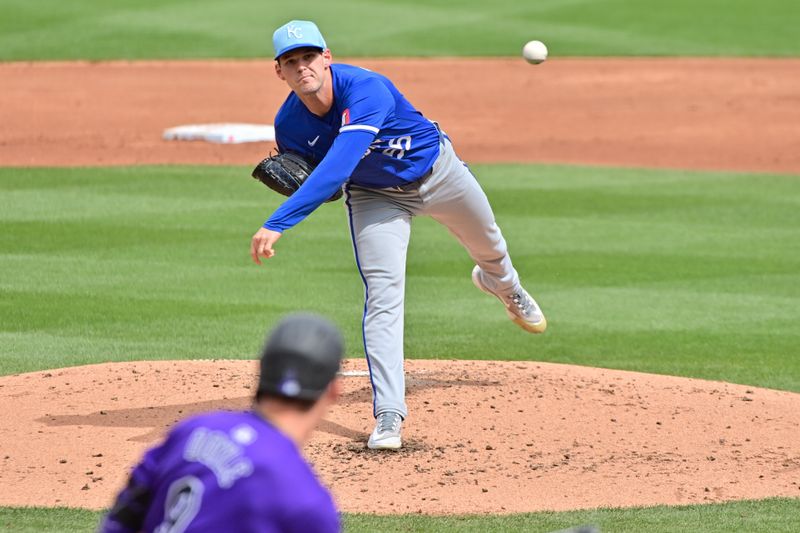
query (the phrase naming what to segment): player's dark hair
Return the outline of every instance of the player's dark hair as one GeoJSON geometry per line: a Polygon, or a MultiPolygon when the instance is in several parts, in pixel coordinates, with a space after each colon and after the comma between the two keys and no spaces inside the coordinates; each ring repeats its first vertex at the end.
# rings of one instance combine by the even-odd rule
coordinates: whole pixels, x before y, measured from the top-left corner
{"type": "Polygon", "coordinates": [[[318,400],[306,400],[294,398],[289,398],[271,393],[260,391],[256,393],[255,400],[257,404],[268,400],[278,401],[292,407],[297,410],[305,412],[309,411],[315,405],[318,400]]]}
{"type": "Polygon", "coordinates": [[[281,60],[283,58],[288,54],[299,51],[303,53],[310,51],[321,54],[325,51],[317,47],[310,46],[308,47],[303,47],[294,49],[287,52],[276,58],[275,57],[275,61],[280,65],[282,65],[281,60]]]}

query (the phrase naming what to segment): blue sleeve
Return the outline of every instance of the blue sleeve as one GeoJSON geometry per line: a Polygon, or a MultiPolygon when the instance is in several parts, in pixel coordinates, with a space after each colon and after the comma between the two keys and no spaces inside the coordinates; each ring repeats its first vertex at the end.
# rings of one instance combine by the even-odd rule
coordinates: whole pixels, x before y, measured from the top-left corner
{"type": "Polygon", "coordinates": [[[282,232],[292,227],[300,222],[335,193],[350,176],[368,149],[377,134],[369,131],[355,130],[339,134],[327,154],[301,187],[279,207],[265,223],[264,227],[273,231],[282,232]]]}
{"type": "Polygon", "coordinates": [[[374,131],[376,135],[384,124],[385,120],[395,109],[395,100],[390,90],[378,78],[370,77],[359,81],[349,88],[342,97],[344,107],[346,108],[343,114],[340,132],[358,130],[374,131]]]}

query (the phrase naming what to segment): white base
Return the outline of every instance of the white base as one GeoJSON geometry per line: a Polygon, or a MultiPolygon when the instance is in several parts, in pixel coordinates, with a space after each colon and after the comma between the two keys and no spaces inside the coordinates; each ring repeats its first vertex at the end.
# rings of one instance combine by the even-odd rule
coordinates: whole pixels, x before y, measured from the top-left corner
{"type": "Polygon", "coordinates": [[[367,371],[343,371],[339,373],[339,374],[344,377],[362,377],[369,376],[369,372],[367,371]]]}
{"type": "Polygon", "coordinates": [[[274,126],[268,125],[229,123],[218,123],[214,124],[206,124],[186,125],[170,128],[164,131],[163,136],[164,140],[201,140],[216,143],[231,144],[252,142],[275,141],[275,135],[274,126]]]}

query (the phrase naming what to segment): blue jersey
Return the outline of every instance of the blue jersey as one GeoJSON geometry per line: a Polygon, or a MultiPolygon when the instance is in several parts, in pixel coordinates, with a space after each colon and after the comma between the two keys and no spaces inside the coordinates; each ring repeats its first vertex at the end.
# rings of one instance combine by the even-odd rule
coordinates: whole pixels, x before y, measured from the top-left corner
{"type": "Polygon", "coordinates": [[[362,68],[344,64],[330,65],[333,87],[333,106],[325,116],[319,117],[310,112],[294,93],[290,94],[278,112],[275,120],[276,140],[280,151],[293,151],[320,163],[304,185],[274,213],[264,226],[275,231],[283,231],[295,225],[334,193],[347,180],[354,184],[371,188],[384,188],[397,186],[418,180],[429,172],[439,154],[439,133],[436,127],[409,103],[388,78],[362,68]]]}
{"type": "Polygon", "coordinates": [[[176,426],[170,433],[164,443],[150,450],[132,472],[129,484],[119,495],[114,506],[99,528],[102,533],[143,531],[150,532],[239,532],[266,533],[289,532],[340,532],[339,518],[330,494],[320,483],[293,442],[256,413],[218,412],[191,418],[176,426]]]}

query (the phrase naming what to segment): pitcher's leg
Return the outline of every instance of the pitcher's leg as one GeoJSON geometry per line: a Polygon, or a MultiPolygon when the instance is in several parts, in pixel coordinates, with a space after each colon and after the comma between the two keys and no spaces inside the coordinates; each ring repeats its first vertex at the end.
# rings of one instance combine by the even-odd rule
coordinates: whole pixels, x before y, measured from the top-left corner
{"type": "Polygon", "coordinates": [[[514,290],[519,284],[518,275],[512,264],[503,235],[495,220],[494,213],[484,192],[470,171],[456,155],[448,139],[443,145],[441,154],[432,174],[419,190],[423,200],[423,212],[444,225],[459,241],[483,272],[483,282],[491,292],[501,294],[514,290]]]}
{"type": "Polygon", "coordinates": [[[383,199],[376,193],[353,188],[345,193],[356,262],[365,287],[365,301],[363,321],[363,337],[373,391],[373,414],[377,416],[384,412],[395,412],[405,418],[407,414],[403,361],[404,301],[406,256],[410,233],[411,214],[401,207],[383,199]]]}
{"type": "Polygon", "coordinates": [[[462,244],[476,263],[472,273],[473,283],[481,290],[497,297],[505,306],[508,317],[522,328],[531,333],[544,333],[548,324],[537,303],[522,286],[517,273],[513,266],[503,237],[486,196],[477,181],[466,166],[459,160],[448,141],[446,141],[439,159],[430,178],[420,188],[424,207],[423,211],[446,226],[462,244]]]}

